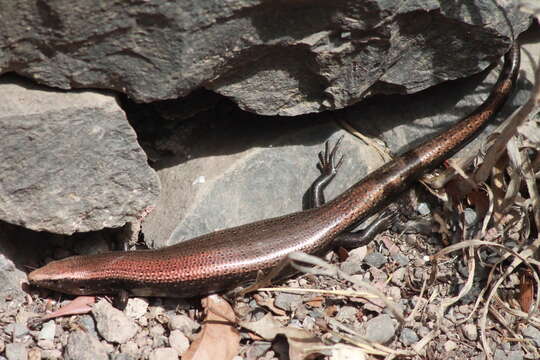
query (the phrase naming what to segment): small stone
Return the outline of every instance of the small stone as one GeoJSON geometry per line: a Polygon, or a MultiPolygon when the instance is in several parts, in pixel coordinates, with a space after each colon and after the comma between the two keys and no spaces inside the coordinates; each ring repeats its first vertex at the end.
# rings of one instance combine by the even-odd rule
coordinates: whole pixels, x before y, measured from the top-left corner
{"type": "Polygon", "coordinates": [[[120,349],[121,353],[127,354],[130,355],[135,356],[138,354],[139,348],[135,342],[134,341],[130,341],[128,342],[120,345],[120,349]]]}
{"type": "Polygon", "coordinates": [[[149,332],[152,337],[155,337],[160,336],[164,334],[165,330],[162,325],[158,324],[150,328],[149,332]]]}
{"type": "Polygon", "coordinates": [[[409,263],[409,258],[406,256],[400,253],[397,254],[393,256],[392,255],[393,260],[399,264],[401,266],[407,266],[409,263]]]}
{"type": "Polygon", "coordinates": [[[133,355],[122,353],[118,354],[117,354],[112,357],[113,360],[136,360],[136,356],[135,358],[133,355]]]}
{"type": "Polygon", "coordinates": [[[400,341],[406,346],[414,344],[419,340],[418,336],[415,331],[409,328],[404,328],[401,333],[400,337],[400,341]]]}
{"type": "Polygon", "coordinates": [[[189,347],[189,343],[190,345],[189,339],[179,330],[172,330],[169,336],[169,343],[172,348],[176,350],[179,355],[182,355],[189,347]]]}
{"type": "Polygon", "coordinates": [[[175,349],[171,348],[159,348],[154,350],[150,353],[149,360],[169,360],[178,359],[178,354],[175,349]]]}
{"type": "Polygon", "coordinates": [[[507,360],[506,353],[501,349],[496,349],[494,353],[493,358],[495,360],[507,360]]]}
{"type": "Polygon", "coordinates": [[[96,320],[98,333],[107,341],[121,344],[124,343],[131,338],[137,333],[138,327],[135,322],[121,311],[115,308],[108,302],[104,300],[101,300],[92,307],[92,312],[96,320]]]}
{"type": "Polygon", "coordinates": [[[455,350],[457,347],[458,346],[457,343],[451,340],[449,340],[444,344],[444,348],[446,352],[449,352],[455,350]]]}
{"type": "Polygon", "coordinates": [[[417,211],[420,215],[424,216],[429,215],[431,211],[428,204],[424,202],[420,202],[417,207],[417,211]]]}
{"type": "Polygon", "coordinates": [[[281,292],[276,295],[274,305],[277,307],[286,311],[294,311],[302,302],[302,295],[281,292]]]}
{"type": "Polygon", "coordinates": [[[404,280],[406,269],[405,267],[401,267],[392,273],[391,280],[392,283],[398,286],[402,286],[404,284],[404,280]]]}
{"type": "Polygon", "coordinates": [[[44,323],[41,330],[40,331],[38,337],[38,339],[45,340],[53,340],[55,336],[56,330],[56,325],[54,320],[51,320],[44,323]]]}
{"type": "Polygon", "coordinates": [[[28,360],[41,360],[41,350],[37,348],[33,348],[28,351],[28,360]]]}
{"type": "Polygon", "coordinates": [[[350,306],[341,306],[343,307],[339,308],[337,315],[336,313],[335,319],[340,322],[345,322],[349,323],[355,320],[356,320],[356,314],[358,313],[358,309],[354,307],[350,306]]]}
{"type": "Polygon", "coordinates": [[[361,273],[364,271],[362,262],[355,261],[349,257],[348,259],[339,265],[341,270],[346,273],[350,275],[353,275],[361,273]]]}
{"type": "Polygon", "coordinates": [[[37,345],[42,349],[47,350],[51,350],[55,348],[55,345],[53,340],[49,339],[40,339],[39,341],[38,339],[37,345]]]}
{"type": "Polygon", "coordinates": [[[64,356],[66,360],[107,360],[108,356],[103,346],[98,339],[89,333],[81,331],[77,331],[70,334],[64,352],[64,356]]]}
{"type": "Polygon", "coordinates": [[[124,311],[125,314],[130,317],[134,319],[138,319],[145,315],[148,309],[148,301],[144,299],[140,298],[129,298],[128,302],[124,311]]]}
{"type": "Polygon", "coordinates": [[[394,337],[395,333],[395,328],[394,323],[391,317],[387,314],[382,314],[370,320],[366,324],[366,333],[365,337],[369,340],[383,344],[388,342],[394,337]]]}
{"type": "Polygon", "coordinates": [[[420,326],[418,330],[418,334],[422,337],[423,337],[427,336],[430,332],[430,329],[428,327],[424,326],[420,326]]]}
{"type": "Polygon", "coordinates": [[[0,341],[0,353],[3,353],[5,349],[5,344],[3,340],[1,338],[0,341]]]}
{"type": "Polygon", "coordinates": [[[372,252],[365,257],[364,262],[373,267],[378,268],[379,268],[387,262],[387,261],[386,257],[382,254],[378,252],[372,252]]]}
{"type": "Polygon", "coordinates": [[[179,330],[183,332],[187,336],[189,336],[199,329],[200,325],[189,317],[185,315],[174,315],[169,318],[169,322],[168,327],[169,325],[170,330],[179,330]]]}
{"type": "Polygon", "coordinates": [[[79,317],[79,322],[86,331],[90,333],[96,337],[98,337],[95,321],[93,317],[90,315],[86,314],[79,317]]]}
{"type": "Polygon", "coordinates": [[[507,355],[507,360],[523,360],[524,358],[524,354],[522,350],[516,350],[512,351],[509,351],[507,355]]]}
{"type": "Polygon", "coordinates": [[[469,226],[474,225],[476,222],[478,218],[475,210],[470,208],[465,208],[464,213],[464,217],[465,223],[469,226]]]}
{"type": "Polygon", "coordinates": [[[466,338],[472,341],[478,340],[477,339],[478,337],[476,325],[472,324],[467,324],[463,326],[463,333],[466,338]]]}
{"type": "Polygon", "coordinates": [[[52,360],[61,359],[62,357],[62,353],[60,352],[61,351],[56,349],[53,349],[49,350],[43,350],[41,353],[42,360],[43,359],[52,360]]]}
{"type": "Polygon", "coordinates": [[[8,360],[27,360],[28,356],[28,353],[25,345],[21,343],[11,343],[6,345],[5,351],[5,355],[7,359],[8,360]]]}
{"type": "Polygon", "coordinates": [[[522,334],[527,338],[531,339],[536,347],[540,347],[540,331],[534,327],[530,325],[523,330],[522,334]]]}
{"type": "Polygon", "coordinates": [[[246,358],[249,359],[261,359],[264,354],[271,348],[272,344],[271,342],[263,341],[254,341],[248,348],[246,352],[246,358]]]}
{"type": "Polygon", "coordinates": [[[23,337],[29,333],[29,330],[24,324],[20,323],[11,323],[6,326],[5,331],[8,334],[12,336],[12,339],[19,339],[23,337]]]}

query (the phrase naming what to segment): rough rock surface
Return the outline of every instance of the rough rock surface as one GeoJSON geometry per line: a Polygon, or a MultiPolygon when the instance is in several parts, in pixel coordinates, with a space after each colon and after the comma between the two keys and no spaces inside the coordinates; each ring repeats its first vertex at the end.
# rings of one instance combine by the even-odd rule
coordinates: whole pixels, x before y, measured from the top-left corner
{"type": "Polygon", "coordinates": [[[107,88],[125,93],[137,101],[144,102],[182,97],[199,88],[208,88],[231,98],[244,109],[261,114],[295,115],[345,107],[375,93],[413,93],[447,80],[471,75],[485,68],[508,48],[512,32],[517,35],[528,26],[527,17],[516,11],[514,2],[497,3],[490,0],[476,0],[467,4],[433,0],[415,1],[390,0],[289,2],[254,0],[209,0],[199,1],[183,0],[167,3],[157,0],[138,2],[100,2],[96,0],[86,2],[29,0],[18,1],[0,0],[0,74],[12,71],[44,84],[64,89],[83,88],[107,88]]]}
{"type": "Polygon", "coordinates": [[[0,220],[38,231],[47,231],[62,234],[98,230],[109,227],[117,227],[134,220],[139,213],[156,199],[159,189],[159,182],[154,171],[148,166],[146,156],[137,142],[136,135],[113,96],[95,92],[72,92],[54,91],[22,81],[14,76],[5,76],[0,79],[0,136],[3,140],[0,145],[0,220]]]}

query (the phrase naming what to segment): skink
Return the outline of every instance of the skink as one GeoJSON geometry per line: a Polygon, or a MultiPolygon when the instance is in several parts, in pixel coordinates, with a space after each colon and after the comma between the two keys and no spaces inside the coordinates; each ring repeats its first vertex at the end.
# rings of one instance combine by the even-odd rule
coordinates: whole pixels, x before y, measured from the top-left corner
{"type": "Polygon", "coordinates": [[[321,254],[330,249],[340,235],[346,233],[352,225],[382,209],[391,198],[403,191],[427,171],[438,165],[470,141],[494,116],[507,99],[516,81],[520,61],[519,46],[515,42],[505,57],[504,66],[492,91],[484,103],[469,115],[443,133],[398,157],[373,172],[332,201],[324,203],[321,189],[333,178],[339,165],[335,160],[335,148],[321,156],[321,178],[316,183],[314,208],[207,234],[172,246],[154,250],[121,251],[82,256],[75,256],[52,262],[30,273],[28,279],[31,284],[74,295],[105,294],[116,294],[127,291],[134,295],[188,297],[197,296],[227,290],[247,281],[253,281],[260,271],[266,272],[274,267],[291,252],[302,251],[313,254],[321,254]]]}

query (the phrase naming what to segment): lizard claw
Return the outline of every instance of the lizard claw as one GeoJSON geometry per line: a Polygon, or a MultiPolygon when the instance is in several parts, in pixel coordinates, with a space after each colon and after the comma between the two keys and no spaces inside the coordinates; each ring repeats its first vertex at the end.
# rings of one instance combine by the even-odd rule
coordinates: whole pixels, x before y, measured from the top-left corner
{"type": "Polygon", "coordinates": [[[336,154],[342,140],[344,136],[341,136],[336,142],[332,149],[330,151],[329,145],[329,141],[325,141],[325,147],[324,151],[319,152],[318,156],[319,158],[319,162],[317,166],[322,175],[333,176],[335,175],[342,164],[344,159],[343,154],[336,163],[336,154]]]}

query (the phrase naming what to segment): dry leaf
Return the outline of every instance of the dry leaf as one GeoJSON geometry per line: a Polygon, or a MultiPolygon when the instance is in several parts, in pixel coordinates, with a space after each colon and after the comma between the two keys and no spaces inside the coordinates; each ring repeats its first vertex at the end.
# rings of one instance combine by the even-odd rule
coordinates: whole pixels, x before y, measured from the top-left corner
{"type": "Polygon", "coordinates": [[[236,317],[232,308],[224,299],[216,295],[210,295],[202,300],[205,316],[201,332],[197,336],[189,348],[182,356],[182,360],[200,360],[231,359],[239,352],[240,333],[235,329],[236,317]]]}
{"type": "Polygon", "coordinates": [[[534,300],[534,280],[531,274],[530,269],[524,269],[520,272],[519,281],[520,279],[519,290],[519,300],[520,306],[523,312],[529,312],[530,309],[534,300]]]}
{"type": "Polygon", "coordinates": [[[322,306],[324,302],[324,297],[320,296],[318,296],[306,302],[305,304],[313,308],[318,308],[322,306]]]}
{"type": "Polygon", "coordinates": [[[70,302],[66,305],[52,313],[45,315],[40,319],[47,320],[58,317],[65,316],[73,315],[86,314],[90,312],[92,308],[91,307],[95,302],[95,296],[79,296],[70,302]]]}
{"type": "Polygon", "coordinates": [[[319,339],[303,329],[289,326],[285,327],[276,319],[272,315],[268,313],[262,319],[252,322],[240,322],[241,326],[261,336],[266,340],[270,341],[274,339],[277,335],[281,334],[285,336],[289,345],[289,360],[303,360],[311,354],[317,352],[317,350],[324,345],[319,339]]]}

